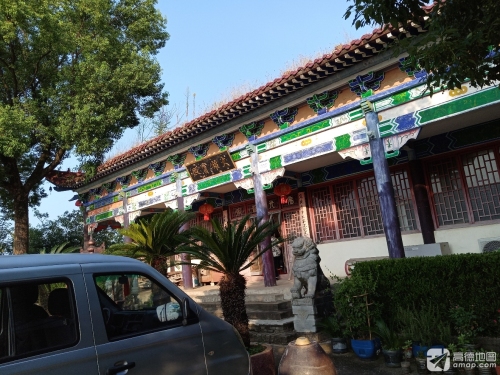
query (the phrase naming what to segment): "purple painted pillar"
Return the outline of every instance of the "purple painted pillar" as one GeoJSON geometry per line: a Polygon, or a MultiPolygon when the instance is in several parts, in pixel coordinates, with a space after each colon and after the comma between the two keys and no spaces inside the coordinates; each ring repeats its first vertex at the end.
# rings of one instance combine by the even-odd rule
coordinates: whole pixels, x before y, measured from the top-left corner
{"type": "MultiPolygon", "coordinates": [[[[248,145],[247,150],[250,154],[253,177],[257,219],[258,226],[259,224],[269,221],[267,197],[262,185],[262,182],[258,167],[259,160],[257,151],[255,145],[248,145]]],[[[274,266],[274,261],[271,248],[261,256],[263,263],[264,285],[267,287],[276,286],[276,278],[274,266]]],[[[271,237],[266,237],[260,246],[264,248],[270,245],[271,241],[271,237]]]]}
{"type": "Polygon", "coordinates": [[[363,100],[361,105],[365,116],[367,130],[378,194],[385,235],[388,247],[389,258],[404,258],[405,256],[400,228],[395,201],[394,191],[387,161],[385,157],[385,153],[383,141],[380,137],[379,128],[378,114],[373,111],[373,106],[369,101],[363,100]]]}
{"type": "MultiPolygon", "coordinates": [[[[128,228],[130,224],[129,218],[129,214],[127,210],[128,201],[127,197],[125,192],[122,192],[126,195],[123,196],[123,209],[124,213],[123,214],[123,228],[128,228]]],[[[124,243],[131,243],[132,241],[129,237],[125,236],[124,237],[124,243]]]]}
{"type": "MultiPolygon", "coordinates": [[[[192,271],[190,265],[182,265],[182,269],[183,285],[184,290],[193,289],[192,271]]],[[[176,180],[177,200],[177,207],[179,211],[185,211],[184,204],[184,200],[182,194],[182,181],[179,173],[176,180]]],[[[190,258],[188,254],[183,253],[181,256],[181,262],[189,262],[190,258]]],[[[187,223],[180,228],[181,232],[187,229],[188,224],[187,223]]]]}
{"type": "Polygon", "coordinates": [[[90,240],[90,236],[88,230],[88,225],[86,222],[88,214],[86,208],[83,204],[80,208],[82,212],[84,226],[83,227],[83,252],[86,252],[88,247],[88,244],[90,240]]]}

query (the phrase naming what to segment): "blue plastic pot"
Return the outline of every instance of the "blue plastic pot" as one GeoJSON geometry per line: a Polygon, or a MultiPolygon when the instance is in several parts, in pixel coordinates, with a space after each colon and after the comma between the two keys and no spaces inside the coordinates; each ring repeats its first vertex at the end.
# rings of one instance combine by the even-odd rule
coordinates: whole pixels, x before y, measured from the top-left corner
{"type": "Polygon", "coordinates": [[[380,339],[376,338],[371,340],[357,340],[351,339],[351,348],[359,358],[364,359],[376,359],[380,353],[381,349],[381,344],[380,339]]]}
{"type": "MultiPolygon", "coordinates": [[[[417,358],[420,351],[421,352],[422,351],[424,353],[424,357],[427,357],[427,352],[429,348],[430,347],[424,346],[420,346],[418,343],[414,342],[412,346],[412,350],[414,358],[417,358]]],[[[431,348],[438,348],[443,349],[446,348],[442,345],[432,345],[431,348]]]]}

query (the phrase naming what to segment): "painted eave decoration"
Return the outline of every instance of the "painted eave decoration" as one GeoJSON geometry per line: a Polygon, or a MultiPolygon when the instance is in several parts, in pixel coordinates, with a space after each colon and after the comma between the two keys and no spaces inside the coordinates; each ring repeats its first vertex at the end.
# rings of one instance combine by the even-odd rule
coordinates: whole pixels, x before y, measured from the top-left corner
{"type": "Polygon", "coordinates": [[[332,53],[323,56],[293,71],[287,72],[282,76],[251,92],[193,120],[180,127],[161,135],[111,159],[99,167],[95,176],[85,181],[76,181],[68,187],[72,189],[78,189],[86,185],[134,164],[147,159],[207,130],[215,127],[283,97],[313,83],[317,82],[349,67],[362,62],[386,49],[398,36],[417,35],[424,31],[417,25],[402,31],[393,28],[381,29],[376,29],[371,33],[340,47],[332,53]]]}

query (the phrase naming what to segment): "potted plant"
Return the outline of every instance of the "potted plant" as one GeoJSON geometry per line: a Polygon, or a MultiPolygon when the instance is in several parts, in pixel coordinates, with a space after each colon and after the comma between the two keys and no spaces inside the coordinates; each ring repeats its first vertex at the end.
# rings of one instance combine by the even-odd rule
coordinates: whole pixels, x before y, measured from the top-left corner
{"type": "Polygon", "coordinates": [[[462,346],[465,351],[474,351],[475,347],[475,340],[478,335],[483,329],[478,325],[477,321],[477,317],[474,312],[473,305],[468,310],[461,306],[455,306],[450,309],[449,313],[453,328],[455,332],[459,338],[462,346]]]}
{"type": "Polygon", "coordinates": [[[403,344],[402,340],[398,333],[393,329],[392,329],[382,320],[376,320],[374,332],[381,340],[382,347],[382,351],[385,361],[386,367],[401,367],[401,363],[403,352],[401,348],[403,344]]]}
{"type": "Polygon", "coordinates": [[[350,341],[352,349],[359,358],[364,359],[376,359],[381,350],[380,340],[373,335],[373,322],[380,318],[381,311],[381,307],[373,303],[370,297],[375,295],[377,283],[371,274],[354,274],[350,277],[342,279],[337,278],[338,282],[335,289],[334,302],[338,312],[342,317],[345,323],[346,330],[352,339],[350,341]]]}
{"type": "Polygon", "coordinates": [[[411,366],[410,360],[412,357],[412,341],[410,340],[406,340],[403,344],[401,348],[403,352],[403,361],[401,362],[401,366],[403,370],[403,373],[409,373],[410,371],[410,364],[411,366]]]}
{"type": "Polygon", "coordinates": [[[339,316],[336,313],[325,318],[317,325],[329,334],[331,338],[332,353],[340,354],[347,353],[348,349],[347,346],[347,342],[339,316]]]}
{"type": "Polygon", "coordinates": [[[438,347],[444,349],[444,345],[437,345],[445,334],[447,326],[442,321],[439,312],[434,306],[428,305],[422,305],[418,310],[415,306],[411,308],[400,308],[397,313],[397,318],[401,330],[406,337],[411,337],[413,340],[412,349],[413,355],[416,359],[421,351],[425,358],[427,351],[430,347],[438,347]]]}
{"type": "Polygon", "coordinates": [[[457,345],[453,343],[449,343],[447,346],[447,350],[449,351],[450,362],[450,366],[449,369],[444,371],[444,374],[448,375],[452,375],[457,373],[457,370],[454,363],[454,353],[459,352],[459,349],[457,345]]]}
{"type": "Polygon", "coordinates": [[[423,350],[419,350],[415,359],[417,366],[417,372],[420,374],[425,374],[428,372],[427,367],[427,359],[425,354],[423,350]]]}

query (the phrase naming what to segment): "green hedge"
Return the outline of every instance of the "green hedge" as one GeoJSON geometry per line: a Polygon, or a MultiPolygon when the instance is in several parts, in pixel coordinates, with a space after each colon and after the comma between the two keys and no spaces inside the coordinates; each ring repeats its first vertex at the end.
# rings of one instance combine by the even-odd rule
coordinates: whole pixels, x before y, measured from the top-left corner
{"type": "Polygon", "coordinates": [[[500,301],[500,251],[484,254],[464,254],[430,257],[421,257],[397,259],[388,259],[356,263],[351,278],[367,278],[368,275],[377,281],[377,293],[373,296],[374,302],[379,304],[382,309],[382,316],[393,317],[400,307],[407,308],[414,306],[424,305],[437,307],[442,314],[448,314],[451,307],[461,306],[467,308],[473,306],[479,324],[484,330],[482,335],[495,336],[499,333],[500,301]],[[497,325],[493,320],[498,320],[497,325]]]}

